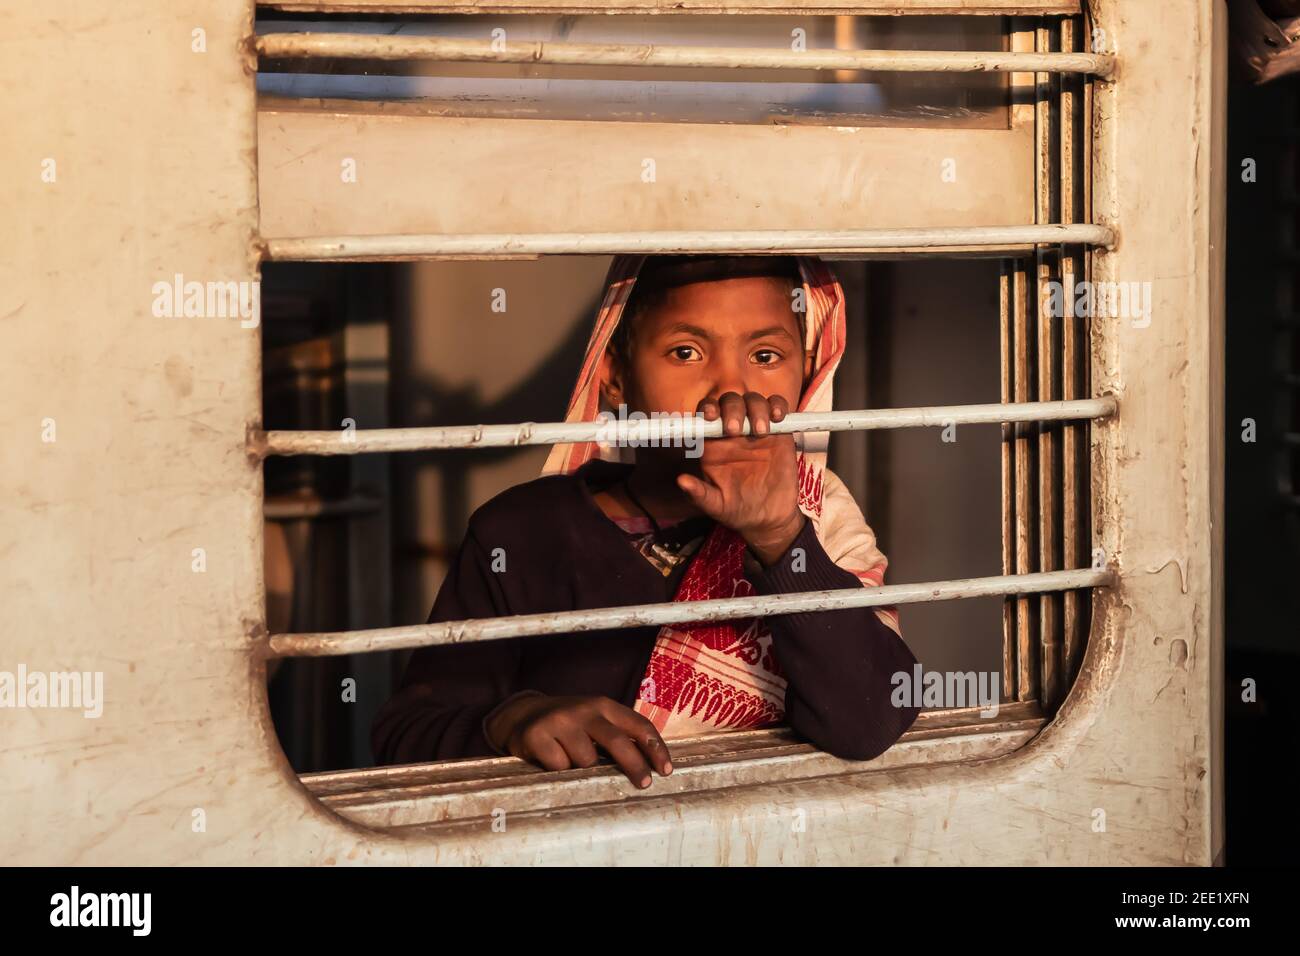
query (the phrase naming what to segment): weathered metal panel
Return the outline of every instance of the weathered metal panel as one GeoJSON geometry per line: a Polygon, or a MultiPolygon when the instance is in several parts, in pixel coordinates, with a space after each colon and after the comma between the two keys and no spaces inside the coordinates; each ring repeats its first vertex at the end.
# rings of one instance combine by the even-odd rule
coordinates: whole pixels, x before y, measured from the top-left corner
{"type": "Polygon", "coordinates": [[[195,280],[249,280],[256,208],[253,85],[238,45],[251,34],[251,5],[243,0],[124,0],[110,7],[14,6],[0,82],[16,105],[1,147],[13,228],[3,238],[0,311],[10,352],[0,391],[7,441],[0,461],[4,660],[33,669],[103,671],[106,705],[97,720],[67,710],[0,710],[0,854],[10,863],[992,863],[1211,863],[1222,845],[1222,318],[1224,5],[1216,0],[1097,0],[1094,17],[1122,58],[1116,80],[1095,92],[1094,217],[1122,229],[1116,250],[1094,256],[1094,278],[1153,282],[1152,322],[1098,321],[1093,338],[1093,391],[1120,394],[1121,418],[1093,428],[1097,540],[1124,578],[1099,599],[1081,676],[1053,722],[1026,747],[993,760],[741,786],[683,796],[654,791],[610,804],[511,815],[503,833],[475,821],[388,835],[343,822],[310,796],[280,755],[267,713],[262,669],[261,479],[243,444],[259,405],[257,335],[228,320],[155,318],[152,284],[179,272],[195,280]],[[191,30],[206,30],[207,53],[191,53],[191,30]],[[43,159],[56,160],[57,181],[42,182],[43,159]],[[194,572],[194,548],[204,548],[206,572],[194,572]],[[52,418],[58,440],[40,441],[52,418]]]}
{"type": "Polygon", "coordinates": [[[1016,225],[1033,224],[1032,130],[723,125],[581,121],[535,121],[417,115],[359,103],[347,109],[264,109],[259,115],[261,230],[267,238],[430,233],[616,233],[637,230],[839,229],[1016,225]],[[935,186],[946,158],[960,171],[956,181],[935,186]],[[343,159],[355,160],[356,182],[340,182],[343,159]]]}
{"type": "MultiPolygon", "coordinates": [[[[263,610],[260,470],[245,452],[245,432],[260,408],[259,331],[238,318],[169,318],[153,284],[255,280],[256,166],[252,63],[240,50],[251,29],[251,2],[121,0],[117,3],[7,4],[0,86],[10,107],[0,144],[6,191],[0,291],[7,356],[0,380],[0,415],[8,435],[0,471],[0,539],[4,670],[103,672],[104,704],[98,719],[69,709],[0,709],[0,857],[11,863],[172,862],[232,859],[269,838],[260,827],[301,815],[294,799],[258,811],[245,801],[252,792],[293,794],[290,770],[277,752],[254,648],[261,636],[263,610]],[[207,833],[191,832],[193,811],[206,811],[207,833]],[[46,419],[53,421],[55,441],[41,441],[46,419]]],[[[301,857],[292,838],[280,852],[301,857]]]]}

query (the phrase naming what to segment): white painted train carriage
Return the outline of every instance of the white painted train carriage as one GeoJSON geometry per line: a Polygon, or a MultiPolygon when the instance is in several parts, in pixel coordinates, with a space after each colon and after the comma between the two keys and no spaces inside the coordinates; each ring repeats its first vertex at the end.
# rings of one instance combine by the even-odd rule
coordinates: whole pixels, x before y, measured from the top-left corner
{"type": "MultiPolygon", "coordinates": [[[[1218,0],[735,0],[611,0],[285,0],[264,9],[312,14],[305,27],[256,34],[253,0],[6,3],[5,229],[0,267],[0,321],[8,347],[0,389],[5,427],[1,671],[102,673],[102,715],[45,705],[0,710],[1,852],[9,863],[516,863],[1211,864],[1222,851],[1222,436],[1225,10],[1218,0]],[[927,712],[896,746],[872,762],[839,761],[775,729],[692,739],[675,748],[675,774],[638,793],[610,766],[551,775],[509,758],[298,775],[282,753],[267,705],[267,667],[280,658],[367,653],[448,639],[437,625],[308,634],[276,633],[267,613],[264,464],[271,457],[448,449],[470,457],[494,440],[473,429],[263,431],[261,324],[158,313],[154,285],[174,277],[253,285],[268,262],[521,259],[628,252],[816,252],[845,262],[972,256],[1000,261],[1001,404],[855,411],[833,425],[853,431],[1001,422],[1002,574],[942,581],[898,581],[868,599],[901,604],[994,595],[1003,600],[1003,709],[993,721],[967,709],[927,712]],[[403,103],[257,94],[258,59],[411,62],[502,62],[606,67],[941,74],[1006,91],[1004,118],[995,124],[683,122],[666,135],[653,118],[465,115],[403,103]],[[768,17],[834,18],[835,44],[755,48],[714,29],[708,43],[510,42],[512,16],[714,16],[723,22],[768,17]],[[1002,51],[871,49],[855,44],[855,17],[984,17],[1003,38],[1002,51]],[[1055,315],[1048,290],[1084,277],[1095,283],[1151,283],[1150,321],[1055,315]],[[459,33],[331,30],[330,17],[458,14],[459,33]],[[650,150],[677,179],[653,195],[613,170],[612,155],[636,162],[650,150]],[[364,190],[327,189],[343,155],[367,171],[364,190]],[[536,197],[525,205],[485,202],[506,181],[536,197]],[[936,169],[947,159],[962,173],[939,189],[936,169]]],[[[532,428],[528,443],[572,436],[532,428]]]]}

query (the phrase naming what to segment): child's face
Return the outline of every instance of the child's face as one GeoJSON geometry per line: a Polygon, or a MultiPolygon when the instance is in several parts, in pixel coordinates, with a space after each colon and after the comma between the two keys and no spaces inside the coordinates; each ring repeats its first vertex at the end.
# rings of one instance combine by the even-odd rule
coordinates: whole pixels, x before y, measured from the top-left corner
{"type": "Polygon", "coordinates": [[[631,411],[694,413],[703,399],[719,397],[727,392],[758,392],[765,398],[780,394],[793,410],[798,404],[805,378],[810,373],[811,357],[804,354],[799,324],[788,285],[762,276],[693,283],[668,289],[661,304],[637,317],[631,344],[630,368],[615,360],[604,395],[612,408],[625,403],[631,411]]]}

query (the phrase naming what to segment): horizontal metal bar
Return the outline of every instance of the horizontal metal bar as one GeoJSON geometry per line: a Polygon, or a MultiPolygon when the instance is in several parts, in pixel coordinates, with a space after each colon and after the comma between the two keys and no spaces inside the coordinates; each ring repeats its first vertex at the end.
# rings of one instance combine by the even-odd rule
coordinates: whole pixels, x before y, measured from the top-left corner
{"type": "Polygon", "coordinates": [[[824,15],[949,16],[953,15],[1018,16],[1079,15],[1081,0],[670,0],[536,0],[257,0],[257,8],[295,12],[387,14],[553,15],[658,15],[673,16],[711,14],[734,15],[824,15]]]}
{"type": "Polygon", "coordinates": [[[1020,244],[1075,244],[1113,246],[1116,232],[1110,227],[1092,224],[1044,225],[843,230],[785,230],[681,231],[604,233],[450,234],[348,236],[263,239],[265,258],[277,261],[345,260],[349,261],[582,254],[593,255],[686,253],[853,252],[902,248],[935,249],[946,247],[1010,246],[1020,244]]]}
{"type": "MultiPolygon", "coordinates": [[[[722,438],[722,423],[692,416],[628,421],[535,423],[380,429],[353,431],[285,431],[255,432],[250,435],[250,450],[257,455],[331,455],[518,446],[597,441],[631,447],[656,442],[678,448],[686,440],[722,438]]],[[[1114,415],[1118,406],[1113,396],[1082,400],[797,413],[771,424],[771,433],[856,431],[975,424],[1097,419],[1114,415]]],[[[749,420],[742,423],[743,434],[750,434],[749,420]]]]}
{"type": "Polygon", "coordinates": [[[264,57],[290,58],[313,57],[378,60],[433,60],[451,62],[528,63],[587,66],[853,70],[892,72],[1023,72],[1074,73],[1107,76],[1114,70],[1113,56],[1087,53],[1031,53],[952,51],[857,50],[726,47],[518,40],[501,43],[488,39],[308,32],[266,34],[256,38],[255,49],[264,57]]]}
{"type": "Polygon", "coordinates": [[[1108,569],[1088,569],[922,583],[854,588],[685,602],[677,602],[476,619],[380,629],[318,633],[276,634],[269,637],[269,654],[274,657],[316,657],[399,650],[419,647],[642,626],[656,626],[865,607],[873,607],[1097,587],[1113,584],[1114,574],[1108,569]]]}

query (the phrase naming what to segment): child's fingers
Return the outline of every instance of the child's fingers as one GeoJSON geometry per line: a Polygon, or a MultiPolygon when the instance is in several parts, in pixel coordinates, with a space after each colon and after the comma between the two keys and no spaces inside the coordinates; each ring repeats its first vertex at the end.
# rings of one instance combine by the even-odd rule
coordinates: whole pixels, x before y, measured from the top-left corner
{"type": "Polygon", "coordinates": [[[555,736],[540,729],[530,729],[522,734],[523,753],[515,755],[539,765],[545,770],[570,770],[571,764],[568,753],[555,736]]]}
{"type": "Polygon", "coordinates": [[[643,789],[651,784],[650,767],[639,748],[624,730],[602,717],[597,717],[587,725],[587,731],[595,741],[601,745],[634,785],[643,789]]]}
{"type": "Polygon", "coordinates": [[[771,421],[778,422],[784,419],[789,413],[789,403],[782,395],[774,395],[770,397],[769,402],[771,409],[771,421]]]}
{"type": "Polygon", "coordinates": [[[620,706],[615,712],[606,715],[607,719],[622,728],[640,748],[652,765],[663,775],[669,775],[672,769],[669,748],[652,721],[632,709],[620,706]]]}
{"type": "Polygon", "coordinates": [[[707,421],[713,421],[718,419],[721,413],[718,401],[711,396],[700,401],[697,406],[697,414],[701,415],[707,421]]]}
{"type": "Polygon", "coordinates": [[[679,474],[676,479],[679,486],[692,500],[698,507],[708,515],[715,516],[722,512],[725,502],[721,490],[715,485],[691,475],[679,474]]]}
{"type": "Polygon", "coordinates": [[[596,765],[599,759],[596,749],[589,734],[580,726],[576,726],[571,730],[556,734],[555,738],[563,748],[567,755],[568,759],[573,767],[591,767],[596,765]]]}
{"type": "Polygon", "coordinates": [[[751,425],[751,435],[766,435],[770,430],[770,407],[767,399],[759,393],[751,391],[744,395],[746,413],[751,425]]]}
{"type": "Polygon", "coordinates": [[[743,425],[747,412],[745,399],[739,394],[735,392],[726,392],[718,398],[723,424],[723,434],[729,436],[737,436],[743,433],[743,425]]]}

